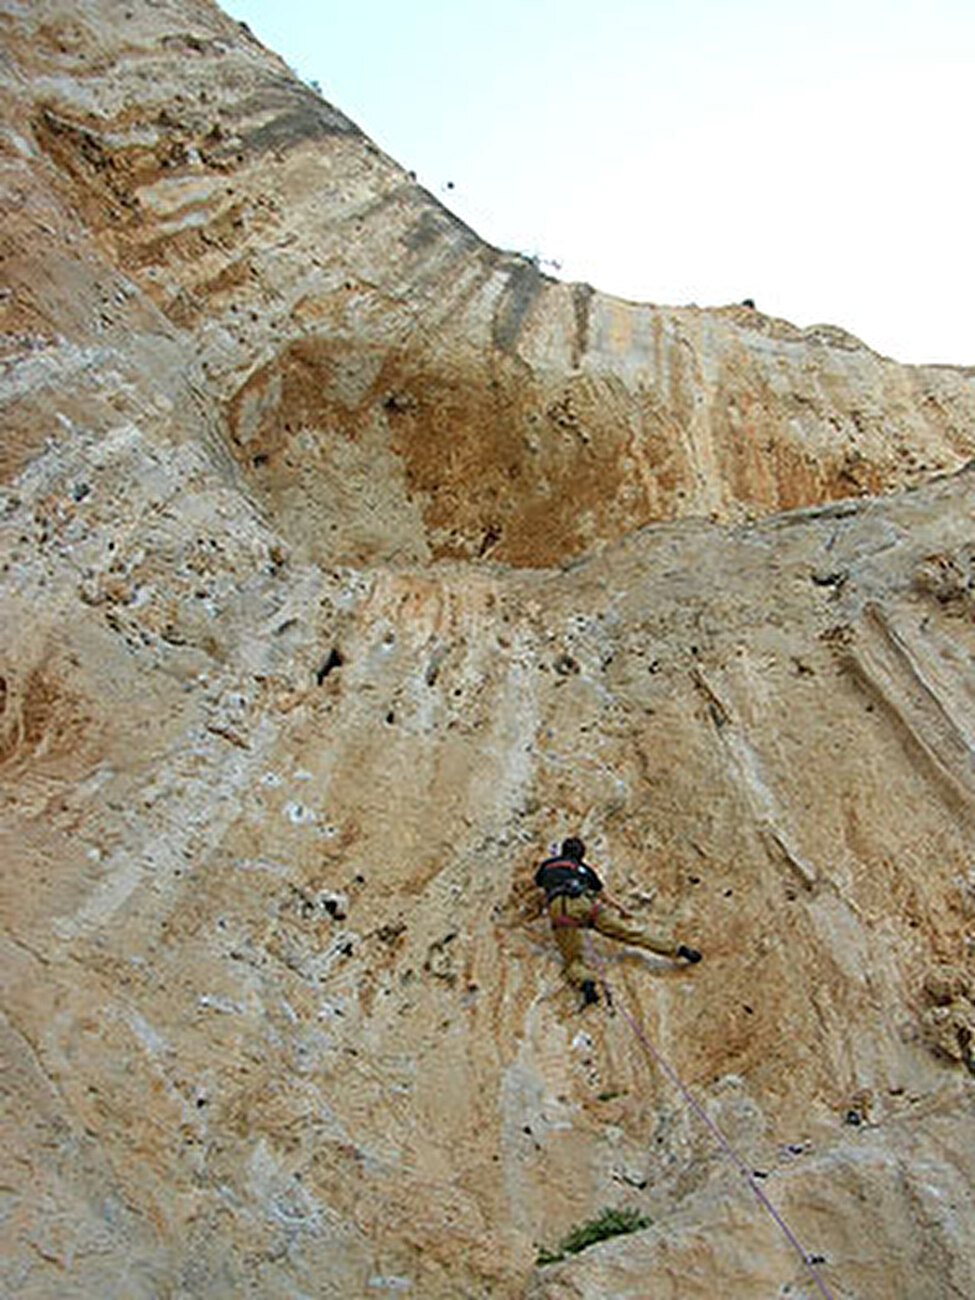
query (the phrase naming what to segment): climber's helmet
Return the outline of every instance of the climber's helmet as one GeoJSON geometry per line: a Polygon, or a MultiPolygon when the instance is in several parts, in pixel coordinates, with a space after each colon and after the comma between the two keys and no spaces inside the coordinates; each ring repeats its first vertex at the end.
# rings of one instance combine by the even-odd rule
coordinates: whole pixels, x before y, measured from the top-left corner
{"type": "Polygon", "coordinates": [[[561,856],[566,859],[576,862],[582,862],[585,854],[585,845],[580,839],[573,837],[569,837],[562,842],[561,849],[561,856]]]}

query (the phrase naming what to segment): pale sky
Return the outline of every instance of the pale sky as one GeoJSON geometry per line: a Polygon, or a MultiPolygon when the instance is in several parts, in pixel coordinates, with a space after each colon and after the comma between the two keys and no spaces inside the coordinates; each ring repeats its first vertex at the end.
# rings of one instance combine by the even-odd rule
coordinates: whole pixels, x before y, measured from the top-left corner
{"type": "Polygon", "coordinates": [[[285,59],[445,204],[492,244],[538,256],[549,273],[637,301],[712,306],[753,298],[760,310],[800,325],[831,322],[899,361],[975,365],[975,164],[975,0],[480,0],[224,0],[224,7],[285,59]]]}

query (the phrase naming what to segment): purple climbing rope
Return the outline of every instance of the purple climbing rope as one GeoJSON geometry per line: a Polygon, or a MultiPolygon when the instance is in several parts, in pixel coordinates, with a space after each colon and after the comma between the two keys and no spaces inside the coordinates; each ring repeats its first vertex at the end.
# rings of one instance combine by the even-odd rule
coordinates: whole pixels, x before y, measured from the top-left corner
{"type": "MultiPolygon", "coordinates": [[[[690,1107],[707,1127],[723,1150],[742,1174],[756,1197],[770,1215],[799,1256],[825,1300],[835,1300],[794,1232],[756,1181],[751,1171],[738,1155],[713,1119],[708,1114],[673,1069],[656,1048],[637,1020],[621,1003],[621,1012],[639,1040],[646,1048],[655,1062],[680,1092],[690,1107]]],[[[609,1002],[612,993],[604,976],[599,977],[609,1002]]],[[[602,959],[597,957],[597,961],[602,965],[602,959]]]]}

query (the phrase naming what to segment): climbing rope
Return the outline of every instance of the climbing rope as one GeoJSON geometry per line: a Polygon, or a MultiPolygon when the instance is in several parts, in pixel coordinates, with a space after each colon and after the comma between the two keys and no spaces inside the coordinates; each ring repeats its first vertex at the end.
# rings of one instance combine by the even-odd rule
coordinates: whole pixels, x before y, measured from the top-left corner
{"type": "MultiPolygon", "coordinates": [[[[619,1005],[622,1015],[659,1068],[676,1087],[692,1110],[708,1128],[720,1147],[742,1174],[758,1200],[767,1211],[798,1255],[825,1300],[835,1300],[797,1236],[756,1181],[752,1172],[735,1151],[717,1124],[708,1114],[654,1045],[637,1020],[622,1004],[613,1002],[610,989],[604,975],[599,976],[607,1002],[613,1005],[619,1005]]],[[[596,962],[602,967],[604,960],[596,955],[596,962]]]]}

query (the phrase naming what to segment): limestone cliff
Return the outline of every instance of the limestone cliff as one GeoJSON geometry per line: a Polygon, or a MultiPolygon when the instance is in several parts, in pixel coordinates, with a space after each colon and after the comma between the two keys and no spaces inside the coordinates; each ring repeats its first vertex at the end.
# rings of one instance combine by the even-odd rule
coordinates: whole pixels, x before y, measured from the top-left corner
{"type": "Polygon", "coordinates": [[[490,248],[209,0],[0,0],[0,402],[0,781],[3,1152],[0,1286],[17,1297],[311,1296],[739,1298],[819,1295],[814,1278],[631,1028],[636,1022],[758,1176],[836,1300],[930,1300],[975,1294],[972,1031],[975,1026],[975,534],[972,508],[975,369],[899,366],[832,326],[801,330],[741,306],[709,310],[631,304],[546,278],[528,260],[490,248]],[[582,832],[616,896],[704,949],[702,965],[685,970],[594,940],[615,1002],[580,1014],[526,886],[539,855],[565,833],[582,832]],[[637,1210],[650,1225],[544,1267],[535,1257],[606,1205],[637,1210]]]}

